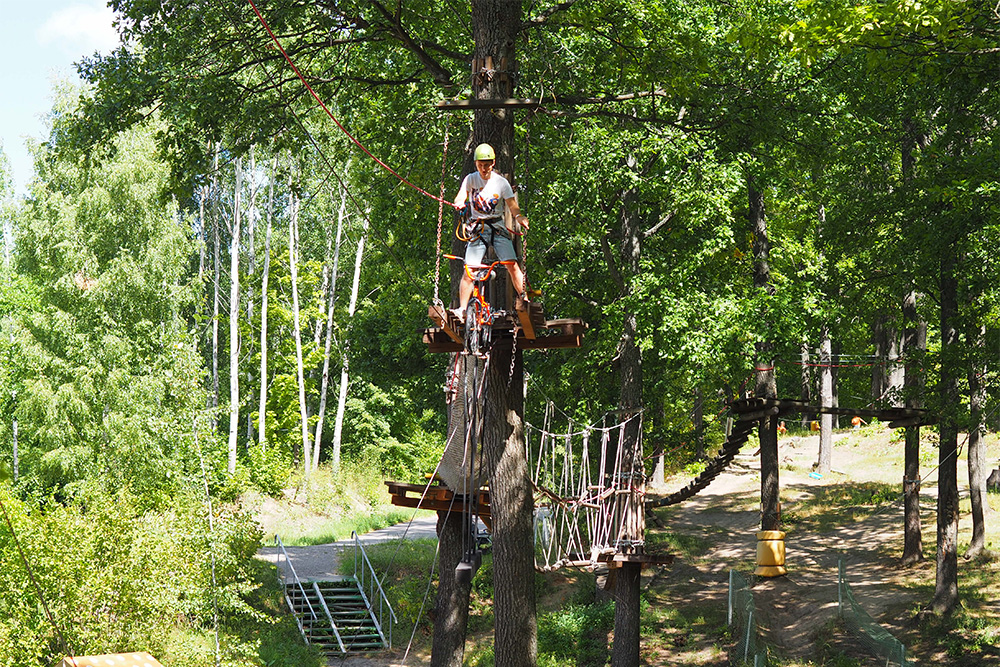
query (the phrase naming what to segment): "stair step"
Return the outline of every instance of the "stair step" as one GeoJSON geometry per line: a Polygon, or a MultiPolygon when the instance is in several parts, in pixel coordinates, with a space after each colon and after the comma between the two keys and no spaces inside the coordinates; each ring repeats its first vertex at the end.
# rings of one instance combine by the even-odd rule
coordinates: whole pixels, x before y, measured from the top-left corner
{"type": "Polygon", "coordinates": [[[298,619],[307,640],[327,656],[342,655],[341,642],[347,653],[367,652],[387,648],[355,579],[346,579],[341,581],[325,582],[303,582],[301,586],[287,583],[285,590],[286,598],[298,619]],[[336,639],[339,633],[340,642],[336,639]]]}

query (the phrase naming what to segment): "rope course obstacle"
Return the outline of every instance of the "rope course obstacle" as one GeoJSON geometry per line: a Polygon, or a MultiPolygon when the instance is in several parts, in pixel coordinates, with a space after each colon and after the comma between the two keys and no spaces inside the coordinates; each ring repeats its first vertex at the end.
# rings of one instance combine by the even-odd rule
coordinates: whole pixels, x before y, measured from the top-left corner
{"type": "Polygon", "coordinates": [[[639,420],[637,431],[641,433],[642,412],[637,412],[609,427],[588,426],[574,433],[571,426],[567,433],[557,434],[548,431],[553,407],[550,402],[546,408],[545,425],[540,429],[527,425],[539,434],[537,454],[532,461],[531,443],[527,440],[528,458],[532,465],[536,498],[535,535],[535,560],[538,571],[550,571],[565,567],[594,568],[601,562],[612,568],[626,562],[669,564],[673,556],[645,553],[644,505],[646,481],[641,454],[641,442],[627,442],[626,430],[632,420],[639,420]]]}

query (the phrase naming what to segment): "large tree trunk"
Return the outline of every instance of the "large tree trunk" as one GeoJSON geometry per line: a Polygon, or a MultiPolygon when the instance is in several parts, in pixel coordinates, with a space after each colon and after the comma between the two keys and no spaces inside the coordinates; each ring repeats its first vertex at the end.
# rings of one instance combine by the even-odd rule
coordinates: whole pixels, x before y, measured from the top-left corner
{"type": "MultiPolygon", "coordinates": [[[[779,467],[777,440],[777,416],[770,415],[761,419],[759,429],[761,465],[761,530],[780,530],[779,467]]],[[[754,287],[769,294],[774,294],[774,288],[770,281],[769,262],[769,242],[763,195],[756,187],[752,176],[748,176],[747,181],[749,204],[749,220],[753,236],[754,270],[754,287]]],[[[767,339],[771,327],[766,326],[761,339],[756,345],[755,395],[764,398],[777,398],[777,393],[774,369],[773,342],[767,339]]],[[[770,316],[766,312],[763,319],[768,320],[770,316]]]]}
{"type": "Polygon", "coordinates": [[[521,349],[514,351],[511,345],[494,345],[488,371],[484,413],[483,444],[485,462],[490,473],[490,489],[493,525],[493,557],[495,636],[494,647],[496,665],[515,667],[533,667],[537,658],[537,626],[534,581],[533,491],[525,451],[523,415],[523,362],[521,349]]]}
{"type": "Polygon", "coordinates": [[[260,342],[260,384],[258,414],[258,443],[262,449],[266,447],[266,427],[268,372],[268,305],[269,296],[268,291],[274,195],[274,180],[276,172],[276,159],[272,160],[269,182],[267,218],[266,224],[264,254],[261,283],[260,342]]]}
{"type": "MultiPolygon", "coordinates": [[[[979,360],[971,365],[968,379],[970,416],[968,448],[968,467],[973,530],[970,546],[965,556],[968,560],[977,557],[985,551],[985,519],[988,508],[986,484],[986,453],[984,411],[986,400],[986,385],[983,380],[987,366],[979,360]]],[[[967,348],[974,353],[984,347],[985,328],[977,326],[970,332],[967,348]]]]}
{"type": "MultiPolygon", "coordinates": [[[[326,333],[323,368],[321,377],[320,398],[314,437],[314,468],[318,466],[323,430],[329,385],[330,362],[333,336],[334,310],[337,278],[343,226],[346,215],[346,191],[342,196],[341,205],[338,214],[338,220],[336,236],[334,244],[332,263],[330,269],[330,279],[328,297],[326,308],[327,312],[326,333]]],[[[339,467],[339,455],[337,464],[339,467]]]]}
{"type": "Polygon", "coordinates": [[[300,426],[305,479],[309,480],[312,464],[305,386],[300,317],[300,311],[297,285],[298,281],[298,224],[299,202],[298,196],[293,191],[291,195],[289,225],[289,253],[293,319],[293,334],[295,346],[299,409],[300,413],[300,426]]]}
{"type": "Polygon", "coordinates": [[[944,249],[940,272],[940,307],[941,359],[940,404],[941,408],[938,480],[936,581],[932,605],[933,611],[938,614],[949,614],[958,604],[957,540],[959,515],[957,479],[959,378],[957,372],[960,356],[956,321],[958,313],[956,263],[953,246],[944,249]]]}
{"type": "MultiPolygon", "coordinates": [[[[905,432],[904,469],[904,548],[902,560],[903,565],[911,565],[923,561],[920,508],[920,464],[919,460],[920,426],[909,426],[905,432]]],[[[916,292],[910,292],[903,303],[903,316],[906,324],[903,349],[906,360],[904,380],[904,392],[907,408],[921,408],[923,403],[919,395],[924,383],[922,353],[926,348],[926,323],[919,318],[917,306],[918,296],[916,292]]]]}
{"type": "MultiPolygon", "coordinates": [[[[619,342],[618,353],[620,380],[619,408],[623,419],[627,419],[622,445],[625,449],[621,456],[624,472],[641,471],[642,453],[639,449],[641,421],[636,415],[641,411],[643,402],[642,379],[642,360],[637,338],[637,317],[635,312],[627,311],[624,315],[622,335],[619,342]]],[[[624,563],[615,580],[615,627],[611,661],[612,667],[633,667],[639,664],[639,571],[640,565],[636,563],[624,563]]],[[[631,293],[633,278],[638,274],[642,251],[640,223],[636,189],[630,188],[621,194],[622,207],[619,216],[619,229],[621,240],[617,270],[620,295],[624,298],[631,293]]],[[[628,156],[627,165],[632,173],[638,169],[633,156],[628,156]]],[[[643,535],[625,535],[630,539],[643,540],[643,535]]],[[[641,547],[633,550],[641,553],[641,547]]]]}
{"type": "MultiPolygon", "coordinates": [[[[344,416],[348,391],[349,373],[350,339],[345,339],[343,346],[343,353],[342,368],[332,447],[331,465],[334,471],[339,471],[341,462],[341,450],[344,416]]],[[[365,219],[363,223],[362,230],[357,246],[351,292],[348,311],[348,319],[353,318],[359,293],[361,269],[369,221],[365,219]]]]}
{"type": "MultiPolygon", "coordinates": [[[[534,665],[537,657],[537,632],[534,589],[534,560],[532,524],[533,504],[531,481],[525,454],[523,423],[523,364],[521,351],[505,345],[494,346],[488,377],[489,384],[485,407],[484,456],[490,471],[490,489],[493,512],[495,663],[507,667],[528,667],[534,665]]],[[[514,48],[521,29],[521,2],[512,0],[480,0],[472,4],[473,58],[484,64],[491,62],[497,74],[474,84],[475,96],[481,100],[512,97],[516,68],[514,48]]],[[[473,130],[473,143],[488,142],[496,149],[496,171],[510,175],[513,184],[514,123],[511,109],[476,109],[473,130]]]]}
{"type": "MultiPolygon", "coordinates": [[[[828,326],[824,325],[822,329],[822,338],[820,354],[821,374],[821,406],[826,407],[831,407],[833,402],[833,385],[831,343],[828,326]]],[[[820,432],[817,471],[822,474],[828,474],[832,468],[832,457],[833,445],[832,434],[833,414],[821,413],[820,418],[821,427],[820,432]]]]}
{"type": "Polygon", "coordinates": [[[239,297],[240,293],[239,270],[241,231],[242,159],[238,158],[235,165],[235,188],[233,210],[233,221],[230,242],[230,306],[229,311],[230,389],[228,453],[228,471],[230,475],[235,474],[237,459],[240,398],[239,393],[239,353],[240,349],[239,330],[239,297]]]}
{"type": "Polygon", "coordinates": [[[439,566],[438,587],[434,617],[434,627],[430,667],[462,667],[469,611],[469,600],[471,588],[471,578],[467,581],[455,575],[455,570],[462,558],[465,548],[465,536],[468,532],[467,516],[461,511],[438,511],[437,531],[439,542],[439,566]]]}

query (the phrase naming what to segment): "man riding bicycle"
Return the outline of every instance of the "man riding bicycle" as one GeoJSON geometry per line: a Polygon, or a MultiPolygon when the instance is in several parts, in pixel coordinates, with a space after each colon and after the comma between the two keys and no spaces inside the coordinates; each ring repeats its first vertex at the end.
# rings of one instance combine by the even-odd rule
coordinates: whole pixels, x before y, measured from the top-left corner
{"type": "MultiPolygon", "coordinates": [[[[466,234],[469,238],[464,259],[466,266],[482,265],[488,243],[493,248],[498,258],[507,268],[512,280],[515,291],[520,297],[526,299],[525,276],[518,263],[510,233],[504,223],[504,209],[509,210],[514,220],[525,228],[529,228],[529,221],[521,212],[509,182],[503,176],[494,172],[495,152],[491,145],[483,143],[475,149],[476,172],[468,174],[464,179],[454,202],[457,208],[467,208],[468,213],[466,234]]],[[[451,311],[460,321],[464,321],[465,312],[473,291],[473,283],[468,271],[464,271],[459,290],[460,305],[451,311]]]]}

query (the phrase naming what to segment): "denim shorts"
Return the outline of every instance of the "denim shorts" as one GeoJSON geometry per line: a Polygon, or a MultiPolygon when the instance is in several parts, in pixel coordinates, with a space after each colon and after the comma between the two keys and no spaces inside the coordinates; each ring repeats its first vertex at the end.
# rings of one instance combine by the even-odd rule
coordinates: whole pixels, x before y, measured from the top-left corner
{"type": "Polygon", "coordinates": [[[500,261],[513,261],[517,259],[513,244],[508,233],[500,232],[495,229],[494,225],[503,226],[503,221],[499,220],[492,224],[484,222],[476,238],[468,242],[465,255],[465,265],[481,265],[486,252],[487,244],[491,245],[500,261]]]}

